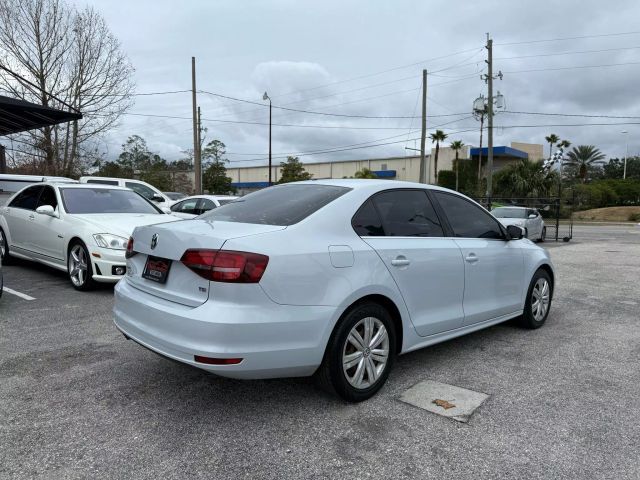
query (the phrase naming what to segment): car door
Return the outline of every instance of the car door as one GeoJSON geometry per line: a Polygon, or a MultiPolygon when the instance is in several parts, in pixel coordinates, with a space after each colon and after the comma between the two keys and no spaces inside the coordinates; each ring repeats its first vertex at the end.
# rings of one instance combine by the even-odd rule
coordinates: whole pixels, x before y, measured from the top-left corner
{"type": "Polygon", "coordinates": [[[469,325],[506,315],[522,309],[523,286],[523,254],[518,241],[507,241],[502,227],[486,210],[462,196],[442,191],[434,191],[430,194],[436,199],[447,220],[455,239],[461,250],[464,261],[465,279],[463,306],[465,314],[464,325],[469,325]]]}
{"type": "Polygon", "coordinates": [[[453,239],[444,237],[443,227],[425,191],[418,189],[399,189],[385,191],[374,195],[359,209],[352,222],[354,228],[364,241],[374,248],[390,272],[402,295],[417,333],[423,337],[462,327],[464,315],[462,307],[464,283],[464,266],[459,248],[453,239]]]}
{"type": "Polygon", "coordinates": [[[11,243],[10,248],[16,248],[26,250],[23,254],[30,254],[33,250],[32,240],[33,240],[32,228],[35,217],[35,211],[43,186],[41,185],[34,185],[23,190],[13,199],[5,209],[5,218],[9,231],[8,233],[11,239],[11,243]]]}
{"type": "MultiPolygon", "coordinates": [[[[36,212],[32,225],[33,239],[32,243],[34,252],[41,256],[46,260],[52,260],[65,261],[64,242],[65,232],[63,226],[63,220],[58,217],[52,217],[48,215],[40,214],[36,212]]],[[[44,186],[36,208],[45,205],[51,205],[58,214],[60,211],[56,192],[54,188],[50,186],[44,186]]]]}
{"type": "Polygon", "coordinates": [[[540,213],[534,209],[528,209],[527,212],[528,223],[530,224],[529,230],[530,234],[529,233],[529,238],[533,240],[540,238],[542,231],[542,221],[540,213]],[[535,215],[535,218],[529,218],[530,215],[535,215]]]}

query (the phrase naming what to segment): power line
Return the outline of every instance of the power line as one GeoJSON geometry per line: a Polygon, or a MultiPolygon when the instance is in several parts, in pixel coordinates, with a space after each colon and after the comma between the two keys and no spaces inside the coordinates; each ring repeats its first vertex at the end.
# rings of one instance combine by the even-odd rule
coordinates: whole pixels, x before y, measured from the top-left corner
{"type": "Polygon", "coordinates": [[[597,38],[629,35],[640,34],[640,31],[633,31],[629,32],[621,32],[602,34],[589,35],[569,37],[565,37],[546,39],[531,40],[525,41],[503,43],[499,43],[495,44],[496,46],[500,45],[501,46],[516,45],[538,43],[560,41],[582,39],[597,38]]]}
{"type": "Polygon", "coordinates": [[[535,54],[527,55],[523,55],[507,57],[498,57],[493,60],[508,60],[528,58],[559,56],[578,54],[596,53],[600,53],[616,51],[631,50],[640,49],[640,46],[634,46],[632,47],[626,47],[614,48],[602,49],[590,50],[574,51],[554,53],[535,54]]]}
{"type": "Polygon", "coordinates": [[[548,116],[573,117],[596,118],[626,119],[640,119],[640,116],[621,116],[613,115],[591,114],[579,114],[557,113],[536,112],[514,111],[506,110],[502,112],[504,113],[521,114],[525,115],[548,116]]]}
{"type": "MultiPolygon", "coordinates": [[[[385,143],[374,143],[377,142],[383,142],[391,139],[405,136],[407,133],[401,134],[365,142],[335,147],[328,149],[322,149],[313,151],[299,152],[279,153],[271,158],[286,158],[289,156],[306,156],[316,154],[336,152],[368,147],[369,146],[378,146],[394,144],[406,142],[408,140],[401,140],[385,143]]],[[[472,118],[474,118],[471,116],[431,127],[432,128],[440,128],[447,125],[472,118]]],[[[238,160],[230,161],[233,162],[247,162],[264,160],[267,158],[261,157],[263,158],[258,158],[238,160]]],[[[254,154],[228,152],[228,155],[252,155],[254,154]]],[[[474,128],[469,130],[463,130],[456,132],[452,132],[452,134],[465,132],[468,131],[475,131],[478,129],[474,128]]],[[[409,133],[417,133],[417,130],[409,133]]]]}
{"type": "Polygon", "coordinates": [[[614,63],[610,64],[590,65],[578,66],[558,67],[535,69],[520,70],[512,71],[504,71],[503,73],[507,74],[526,73],[534,72],[551,71],[556,71],[578,69],[598,68],[631,65],[639,65],[640,62],[626,62],[622,63],[614,63]]]}
{"type": "Polygon", "coordinates": [[[349,82],[380,75],[394,71],[400,70],[425,64],[426,63],[444,59],[470,52],[476,52],[476,54],[482,51],[483,47],[475,47],[473,48],[456,52],[408,64],[403,65],[384,70],[337,81],[315,86],[309,88],[301,89],[284,93],[272,96],[273,98],[277,98],[303,92],[311,91],[330,86],[349,82]]]}

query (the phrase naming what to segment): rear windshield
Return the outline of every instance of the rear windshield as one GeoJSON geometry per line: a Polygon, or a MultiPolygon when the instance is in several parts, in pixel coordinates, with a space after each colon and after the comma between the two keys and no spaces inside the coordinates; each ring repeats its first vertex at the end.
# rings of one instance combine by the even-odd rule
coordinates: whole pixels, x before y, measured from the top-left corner
{"type": "Polygon", "coordinates": [[[218,199],[218,203],[221,205],[223,205],[227,204],[236,200],[237,199],[218,199]]]}
{"type": "Polygon", "coordinates": [[[204,214],[198,218],[210,221],[222,221],[244,223],[286,226],[299,222],[337,198],[351,190],[350,188],[326,185],[301,184],[281,185],[267,188],[237,199],[225,205],[204,214]]]}
{"type": "Polygon", "coordinates": [[[528,217],[527,210],[525,209],[515,208],[501,207],[492,210],[491,213],[497,218],[519,218],[523,219],[528,217]]]}
{"type": "Polygon", "coordinates": [[[155,214],[161,214],[161,212],[138,194],[129,190],[120,190],[104,188],[61,188],[60,190],[66,212],[72,214],[126,213],[155,214]]]}

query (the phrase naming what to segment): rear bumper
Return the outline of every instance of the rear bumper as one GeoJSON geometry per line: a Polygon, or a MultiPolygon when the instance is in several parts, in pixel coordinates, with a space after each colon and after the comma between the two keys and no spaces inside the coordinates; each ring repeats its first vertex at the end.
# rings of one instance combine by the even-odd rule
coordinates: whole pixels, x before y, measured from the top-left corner
{"type": "Polygon", "coordinates": [[[114,322],[117,328],[128,337],[160,355],[227,377],[249,379],[300,376],[310,376],[321,363],[327,341],[332,328],[331,321],[335,312],[335,307],[317,306],[292,306],[275,304],[265,296],[253,305],[219,302],[210,300],[195,308],[167,301],[144,292],[131,286],[127,280],[122,280],[115,289],[114,322]],[[235,365],[208,365],[195,362],[194,355],[217,358],[243,358],[242,363],[235,365]]]}

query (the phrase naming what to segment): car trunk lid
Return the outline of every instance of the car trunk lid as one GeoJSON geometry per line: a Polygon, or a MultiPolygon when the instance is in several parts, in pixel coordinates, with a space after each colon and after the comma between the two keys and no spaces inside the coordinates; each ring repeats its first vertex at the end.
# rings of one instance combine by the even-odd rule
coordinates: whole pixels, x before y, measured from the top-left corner
{"type": "Polygon", "coordinates": [[[179,261],[187,249],[219,250],[230,239],[261,234],[286,229],[282,226],[196,220],[186,220],[169,224],[148,226],[136,228],[133,235],[133,250],[137,253],[128,260],[127,280],[133,286],[150,294],[178,303],[194,307],[204,303],[210,296],[210,282],[195,273],[179,261]],[[150,256],[171,261],[164,284],[142,276],[150,256]]]}

